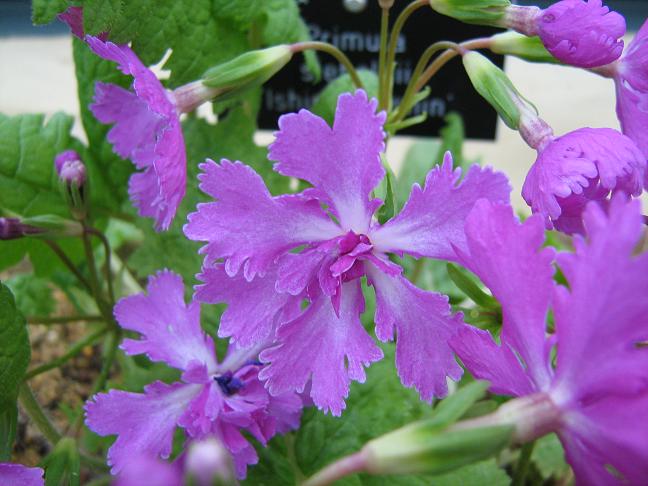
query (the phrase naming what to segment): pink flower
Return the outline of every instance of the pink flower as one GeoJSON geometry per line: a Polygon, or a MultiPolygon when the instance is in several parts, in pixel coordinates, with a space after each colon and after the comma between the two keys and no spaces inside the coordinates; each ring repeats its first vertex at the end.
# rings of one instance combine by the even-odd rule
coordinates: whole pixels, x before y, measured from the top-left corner
{"type": "Polygon", "coordinates": [[[584,221],[588,239],[576,237],[576,254],[558,254],[558,263],[567,280],[569,288],[555,285],[553,277],[554,250],[543,248],[544,230],[541,216],[533,216],[520,225],[514,218],[510,207],[479,201],[466,222],[467,251],[461,253],[461,262],[479,276],[501,304],[504,318],[499,346],[488,332],[467,326],[451,339],[451,345],[466,367],[477,378],[490,380],[492,392],[524,398],[505,404],[506,412],[512,415],[518,440],[524,442],[555,431],[562,442],[578,483],[586,485],[643,484],[648,473],[648,383],[646,376],[648,353],[638,345],[648,338],[648,254],[633,256],[643,228],[639,202],[616,197],[611,200],[607,213],[596,203],[590,203],[585,212],[584,221]],[[546,336],[546,318],[552,308],[557,334],[546,336]],[[607,466],[612,466],[625,480],[614,478],[607,466]],[[554,346],[556,353],[554,367],[552,353],[554,346]]]}
{"type": "Polygon", "coordinates": [[[43,476],[44,472],[42,468],[32,468],[24,466],[20,464],[10,463],[0,463],[0,484],[16,486],[43,486],[44,484],[43,476]]]}
{"type": "Polygon", "coordinates": [[[257,377],[262,366],[256,359],[262,346],[242,350],[231,347],[223,363],[217,363],[212,339],[200,329],[200,303],[193,302],[187,306],[184,301],[184,286],[180,277],[168,271],[162,271],[148,281],[148,295],[136,295],[122,299],[115,307],[115,318],[124,329],[140,333],[141,339],[125,339],[121,347],[128,354],[145,354],[153,361],[161,361],[183,372],[180,381],[169,385],[158,381],[146,386],[143,394],[116,390],[99,394],[86,404],[86,422],[89,428],[100,435],[118,435],[117,440],[109,450],[108,461],[114,474],[119,473],[133,455],[169,457],[174,431],[177,425],[184,429],[189,438],[198,439],[213,435],[219,439],[233,456],[238,476],[244,478],[247,465],[258,461],[255,449],[241,433],[243,429],[264,444],[276,433],[289,430],[298,426],[302,405],[300,398],[291,393],[270,397],[257,377]]]}
{"type": "Polygon", "coordinates": [[[206,302],[227,302],[218,335],[230,338],[241,347],[276,338],[276,345],[260,353],[261,360],[269,364],[258,374],[273,395],[309,389],[315,405],[336,415],[341,413],[351,380],[365,381],[365,367],[384,356],[359,321],[365,305],[359,279],[365,275],[377,294],[376,331],[379,340],[392,340],[397,333],[396,364],[402,383],[416,388],[424,400],[447,394],[446,376],[456,379],[462,374],[447,343],[461,322],[461,316],[453,316],[445,296],[419,289],[401,275],[401,268],[388,259],[390,253],[454,260],[456,247],[464,247],[463,221],[477,199],[485,197],[494,201],[508,201],[509,187],[505,176],[474,166],[459,183],[460,170],[453,170],[451,156],[427,175],[425,188],[414,185],[410,199],[399,214],[381,226],[372,215],[383,202],[370,196],[385,174],[380,158],[383,148],[385,113],[376,113],[376,102],[361,91],[340,96],[333,126],[306,110],[282,116],[269,156],[279,173],[307,181],[313,187],[299,194],[273,197],[262,180],[249,166],[224,160],[219,165],[211,161],[201,165],[201,189],[216,200],[202,205],[190,217],[184,233],[191,239],[208,242],[201,251],[207,255],[196,298],[206,302]],[[306,299],[310,304],[302,312],[300,304],[306,299]]]}

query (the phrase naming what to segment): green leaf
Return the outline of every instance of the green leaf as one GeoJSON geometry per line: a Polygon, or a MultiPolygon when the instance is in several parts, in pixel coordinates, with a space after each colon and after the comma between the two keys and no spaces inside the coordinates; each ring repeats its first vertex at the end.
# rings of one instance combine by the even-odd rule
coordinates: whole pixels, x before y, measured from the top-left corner
{"type": "MultiPolygon", "coordinates": [[[[320,116],[330,124],[333,123],[337,101],[340,94],[347,92],[353,92],[356,88],[348,74],[344,74],[332,81],[316,96],[311,109],[312,112],[320,116]]],[[[372,71],[360,69],[358,74],[365,87],[369,97],[376,97],[378,90],[378,82],[377,75],[372,71]]]]}
{"type": "Polygon", "coordinates": [[[531,458],[535,464],[543,478],[546,480],[550,478],[559,476],[569,468],[565,460],[564,450],[561,443],[555,434],[550,434],[537,440],[534,447],[531,458]]]}
{"type": "Polygon", "coordinates": [[[429,139],[418,140],[411,145],[406,154],[396,180],[395,193],[398,204],[401,208],[409,198],[413,185],[418,184],[423,187],[428,172],[442,161],[442,145],[440,141],[429,139]]]}
{"type": "Polygon", "coordinates": [[[23,315],[40,316],[48,316],[54,311],[56,303],[52,295],[52,290],[48,283],[48,281],[30,274],[21,274],[13,277],[5,282],[15,296],[17,308],[23,315]]]}
{"type": "Polygon", "coordinates": [[[83,20],[84,32],[91,33],[107,32],[110,31],[114,23],[120,16],[123,6],[123,0],[84,0],[83,7],[84,11],[83,20]]]}
{"type": "Polygon", "coordinates": [[[72,2],[68,0],[32,0],[32,22],[37,25],[47,24],[54,20],[58,14],[65,11],[72,2]]]}
{"type": "Polygon", "coordinates": [[[469,164],[464,159],[462,154],[463,144],[465,140],[465,133],[463,121],[460,114],[455,112],[449,112],[444,119],[445,123],[444,127],[440,129],[441,142],[440,155],[442,156],[446,151],[450,151],[453,157],[454,167],[465,167],[469,164]]]}
{"type": "Polygon", "coordinates": [[[221,19],[232,22],[241,30],[245,30],[249,29],[257,18],[263,14],[261,10],[264,2],[260,0],[238,0],[234,2],[230,0],[214,0],[213,7],[216,16],[221,19]]]}
{"type": "Polygon", "coordinates": [[[11,447],[15,435],[16,419],[16,402],[19,388],[30,359],[31,352],[25,319],[18,310],[13,296],[8,287],[0,282],[0,431],[2,431],[0,445],[0,456],[6,456],[11,447]]]}
{"type": "Polygon", "coordinates": [[[0,409],[0,462],[8,462],[10,461],[17,430],[18,410],[17,405],[14,400],[13,404],[8,404],[0,409]]]}
{"type": "Polygon", "coordinates": [[[395,216],[398,210],[398,205],[396,199],[394,187],[395,187],[395,176],[389,165],[383,161],[383,165],[386,171],[386,175],[376,189],[375,193],[376,197],[384,201],[377,214],[378,221],[383,224],[395,216]]]}

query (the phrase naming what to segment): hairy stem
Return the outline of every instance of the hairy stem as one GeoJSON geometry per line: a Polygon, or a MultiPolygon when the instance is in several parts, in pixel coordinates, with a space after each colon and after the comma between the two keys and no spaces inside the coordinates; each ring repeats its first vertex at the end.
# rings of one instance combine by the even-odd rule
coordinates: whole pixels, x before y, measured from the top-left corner
{"type": "Polygon", "coordinates": [[[306,41],[297,43],[291,45],[291,51],[294,53],[309,50],[315,50],[327,53],[339,61],[345,67],[357,89],[364,89],[364,86],[354,66],[347,56],[340,50],[332,44],[315,41],[306,41]]]}
{"type": "Polygon", "coordinates": [[[74,264],[67,256],[58,244],[50,240],[41,240],[46,244],[47,244],[50,248],[59,258],[62,262],[76,277],[83,286],[90,292],[92,292],[92,288],[90,284],[87,279],[83,276],[74,264]]]}
{"type": "Polygon", "coordinates": [[[362,450],[351,455],[344,457],[325,467],[303,483],[302,486],[325,486],[351,474],[364,471],[366,466],[366,453],[362,450]]]}
{"type": "Polygon", "coordinates": [[[26,381],[40,374],[61,366],[69,360],[79,354],[85,347],[93,344],[106,333],[107,329],[104,325],[103,327],[93,333],[86,336],[72,345],[66,353],[48,363],[44,364],[32,369],[25,374],[23,380],[26,381]]]}
{"type": "Polygon", "coordinates": [[[107,282],[109,296],[111,305],[114,305],[115,297],[113,287],[113,281],[111,273],[111,248],[108,240],[104,234],[100,231],[93,228],[86,228],[86,232],[97,237],[101,241],[104,248],[105,258],[104,271],[107,282]]]}
{"type": "Polygon", "coordinates": [[[35,424],[46,439],[54,446],[61,439],[61,435],[46,415],[37,401],[32,391],[26,383],[24,383],[20,386],[19,395],[19,401],[23,409],[35,424]]]}
{"type": "Polygon", "coordinates": [[[523,445],[520,452],[520,455],[515,468],[513,480],[511,484],[513,486],[524,486],[527,474],[529,469],[532,452],[536,441],[532,441],[523,445]]]}

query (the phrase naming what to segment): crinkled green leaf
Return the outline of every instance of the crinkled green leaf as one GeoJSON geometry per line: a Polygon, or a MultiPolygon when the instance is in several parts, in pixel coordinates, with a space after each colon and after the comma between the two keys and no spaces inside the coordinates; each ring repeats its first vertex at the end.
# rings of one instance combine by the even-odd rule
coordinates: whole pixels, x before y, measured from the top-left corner
{"type": "Polygon", "coordinates": [[[555,434],[550,434],[537,440],[531,456],[532,460],[535,464],[543,478],[547,479],[565,472],[569,467],[565,460],[564,450],[558,438],[555,434]]]}
{"type": "Polygon", "coordinates": [[[262,10],[265,2],[262,0],[239,0],[235,1],[227,0],[214,0],[213,7],[216,16],[221,19],[234,22],[240,30],[246,30],[250,28],[255,20],[264,13],[262,10]]]}
{"type": "Polygon", "coordinates": [[[21,274],[13,277],[5,282],[15,296],[17,308],[23,315],[40,316],[49,316],[54,310],[56,304],[52,294],[52,290],[48,283],[48,281],[30,274],[21,274]]]}
{"type": "Polygon", "coordinates": [[[9,408],[15,406],[19,386],[29,363],[31,353],[25,319],[16,307],[15,299],[7,286],[0,282],[0,411],[4,412],[9,408]]]}
{"type": "Polygon", "coordinates": [[[114,23],[119,17],[123,8],[124,0],[84,0],[83,6],[84,10],[83,21],[85,32],[92,33],[106,32],[110,31],[114,23]]]}
{"type": "MultiPolygon", "coordinates": [[[[343,74],[328,84],[315,98],[311,111],[320,116],[330,124],[333,123],[337,101],[340,94],[347,92],[353,92],[356,88],[348,74],[343,74]]],[[[376,97],[378,92],[378,82],[377,75],[372,71],[359,69],[358,74],[370,98],[371,97],[376,97]]]]}
{"type": "Polygon", "coordinates": [[[66,10],[72,2],[69,0],[32,0],[32,22],[37,25],[46,24],[54,20],[58,14],[66,10]]]}

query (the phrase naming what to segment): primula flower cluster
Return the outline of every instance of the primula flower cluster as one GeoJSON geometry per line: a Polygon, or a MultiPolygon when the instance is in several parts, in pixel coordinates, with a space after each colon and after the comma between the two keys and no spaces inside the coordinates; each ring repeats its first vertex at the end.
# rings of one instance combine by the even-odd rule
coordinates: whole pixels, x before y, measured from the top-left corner
{"type": "Polygon", "coordinates": [[[586,238],[575,238],[576,252],[559,254],[556,259],[570,287],[556,285],[553,278],[554,251],[550,248],[541,249],[545,233],[541,219],[536,215],[519,225],[509,207],[479,201],[466,222],[467,251],[461,251],[461,262],[480,277],[501,304],[504,317],[500,345],[496,344],[488,332],[465,326],[450,342],[465,366],[477,377],[491,381],[491,392],[525,398],[506,405],[515,417],[518,441],[525,442],[550,432],[558,433],[579,484],[596,485],[623,484],[642,484],[648,476],[648,450],[645,439],[648,435],[648,385],[645,372],[648,366],[648,354],[642,345],[648,338],[648,254],[632,255],[644,229],[638,201],[626,202],[623,197],[614,197],[606,213],[597,203],[590,203],[585,212],[586,238]],[[551,307],[554,316],[556,333],[548,337],[546,333],[546,316],[551,307]]]}
{"type": "Polygon", "coordinates": [[[462,373],[447,343],[462,321],[460,316],[453,316],[445,296],[419,289],[401,275],[402,269],[388,258],[389,253],[453,260],[455,247],[464,248],[463,221],[478,198],[507,202],[510,189],[504,176],[474,165],[459,183],[460,170],[452,168],[451,156],[427,175],[425,187],[414,186],[408,202],[397,216],[380,226],[373,215],[382,202],[370,195],[385,175],[380,156],[384,148],[384,113],[376,113],[377,102],[360,91],[340,96],[333,126],[307,111],[281,116],[275,142],[270,146],[269,157],[278,173],[307,181],[313,186],[298,194],[272,197],[260,176],[240,162],[202,163],[201,189],[217,201],[199,205],[196,213],[190,215],[184,233],[191,239],[208,242],[201,251],[207,255],[196,298],[204,302],[225,302],[229,306],[222,318],[219,336],[229,337],[240,346],[253,346],[276,335],[276,344],[259,355],[267,366],[258,374],[273,395],[306,389],[310,382],[310,394],[317,407],[340,415],[351,380],[365,381],[364,367],[384,356],[363,327],[359,318],[365,307],[360,278],[365,276],[376,292],[376,336],[383,341],[391,340],[397,332],[396,365],[404,386],[415,386],[424,400],[447,394],[446,376],[457,380],[462,373]],[[308,307],[300,313],[300,302],[308,301],[308,307]]]}
{"type": "Polygon", "coordinates": [[[170,384],[157,381],[146,386],[143,394],[116,390],[96,395],[86,406],[86,424],[99,435],[118,435],[118,439],[109,450],[108,461],[114,474],[119,473],[134,455],[166,458],[170,455],[174,430],[179,425],[190,439],[200,439],[210,436],[218,438],[233,455],[238,476],[244,478],[247,465],[258,461],[255,449],[240,432],[244,429],[264,444],[276,433],[285,432],[298,425],[302,404],[301,398],[291,392],[270,396],[258,379],[259,370],[263,367],[256,358],[264,342],[251,349],[241,349],[231,346],[225,359],[219,364],[216,359],[213,340],[200,329],[200,304],[194,300],[187,306],[184,301],[184,285],[180,277],[168,271],[163,271],[150,278],[147,288],[148,295],[135,295],[122,299],[115,308],[115,318],[124,329],[141,333],[141,339],[125,339],[121,347],[126,354],[144,354],[152,361],[163,362],[182,372],[181,381],[170,384]]]}

